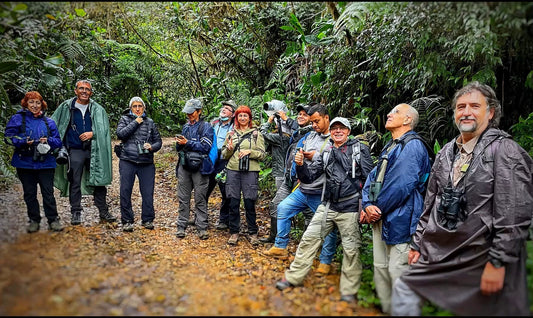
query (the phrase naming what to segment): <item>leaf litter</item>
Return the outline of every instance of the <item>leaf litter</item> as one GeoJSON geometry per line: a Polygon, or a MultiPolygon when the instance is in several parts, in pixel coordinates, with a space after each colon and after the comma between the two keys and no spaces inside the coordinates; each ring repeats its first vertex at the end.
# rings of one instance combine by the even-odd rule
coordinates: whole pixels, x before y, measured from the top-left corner
{"type": "MultiPolygon", "coordinates": [[[[372,307],[366,308],[341,302],[338,286],[340,276],[339,263],[334,263],[334,272],[324,277],[316,277],[311,270],[302,286],[281,292],[275,288],[275,283],[282,278],[293,257],[288,260],[271,259],[260,254],[272,244],[252,246],[246,238],[246,225],[243,208],[241,211],[241,234],[237,246],[226,245],[230,232],[215,230],[221,200],[219,190],[215,189],[208,202],[209,218],[209,240],[199,240],[194,226],[188,226],[186,238],[180,239],[175,236],[178,204],[176,193],[177,181],[174,172],[176,157],[172,138],[164,138],[163,148],[155,155],[156,173],[154,204],[156,214],[154,231],[140,227],[141,202],[137,180],[133,189],[132,201],[136,222],[133,233],[124,233],[119,224],[99,224],[97,211],[92,202],[92,196],[83,196],[82,226],[71,226],[68,198],[59,197],[59,192],[55,189],[59,215],[65,230],[61,232],[49,232],[44,213],[39,232],[31,234],[26,233],[27,217],[20,182],[16,181],[10,188],[1,190],[0,205],[0,315],[104,315],[121,316],[130,315],[207,316],[228,315],[251,316],[381,316],[380,310],[372,307]]],[[[113,183],[108,188],[108,201],[110,212],[120,220],[118,158],[113,154],[113,183]]],[[[259,236],[267,235],[269,223],[268,209],[258,208],[259,236]]],[[[257,207],[267,207],[271,198],[261,194],[257,207]]],[[[296,242],[291,241],[288,248],[293,256],[297,247],[296,242]]]]}

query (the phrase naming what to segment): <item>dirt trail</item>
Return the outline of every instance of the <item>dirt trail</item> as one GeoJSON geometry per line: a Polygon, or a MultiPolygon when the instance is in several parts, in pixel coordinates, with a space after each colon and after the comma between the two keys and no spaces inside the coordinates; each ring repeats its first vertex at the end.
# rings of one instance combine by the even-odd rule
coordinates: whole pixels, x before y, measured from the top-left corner
{"type": "MultiPolygon", "coordinates": [[[[164,148],[156,154],[155,231],[146,230],[140,226],[140,197],[137,183],[134,188],[133,203],[136,220],[134,233],[123,233],[120,225],[99,224],[97,211],[92,202],[92,196],[82,198],[84,208],[82,226],[71,226],[68,198],[60,198],[56,189],[58,211],[66,229],[58,233],[49,232],[44,216],[39,233],[25,234],[27,220],[21,187],[18,181],[8,190],[0,192],[0,306],[0,315],[264,315],[296,315],[379,316],[379,310],[348,305],[338,301],[340,295],[338,289],[339,273],[337,269],[330,275],[320,278],[310,273],[303,286],[282,293],[273,286],[291,262],[263,257],[259,252],[270,246],[253,247],[242,234],[237,246],[226,245],[229,234],[214,229],[220,203],[218,188],[209,199],[209,239],[204,241],[199,239],[193,226],[188,228],[186,238],[179,239],[175,237],[177,215],[176,182],[174,167],[176,156],[171,139],[164,139],[164,148]]],[[[120,217],[119,203],[118,158],[113,154],[113,183],[108,189],[108,202],[113,215],[120,217]]],[[[267,233],[268,219],[267,203],[264,199],[256,205],[261,236],[267,233]]],[[[297,247],[292,241],[289,248],[293,255],[297,247]]],[[[240,222],[245,224],[243,215],[240,222]]]]}

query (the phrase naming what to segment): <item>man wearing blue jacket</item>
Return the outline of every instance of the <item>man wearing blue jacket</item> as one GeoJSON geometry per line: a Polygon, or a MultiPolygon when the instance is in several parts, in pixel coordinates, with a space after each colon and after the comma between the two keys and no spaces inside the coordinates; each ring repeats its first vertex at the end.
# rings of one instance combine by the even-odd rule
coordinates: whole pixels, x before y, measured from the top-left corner
{"type": "Polygon", "coordinates": [[[418,135],[413,130],[418,122],[418,111],[408,104],[399,104],[391,110],[387,116],[385,127],[392,135],[392,140],[384,147],[377,165],[368,176],[363,189],[362,210],[360,216],[360,223],[372,223],[373,237],[374,280],[383,313],[390,314],[391,308],[391,296],[393,283],[408,267],[408,260],[409,244],[414,233],[423,209],[423,193],[431,168],[430,156],[422,140],[409,135],[418,135]]]}

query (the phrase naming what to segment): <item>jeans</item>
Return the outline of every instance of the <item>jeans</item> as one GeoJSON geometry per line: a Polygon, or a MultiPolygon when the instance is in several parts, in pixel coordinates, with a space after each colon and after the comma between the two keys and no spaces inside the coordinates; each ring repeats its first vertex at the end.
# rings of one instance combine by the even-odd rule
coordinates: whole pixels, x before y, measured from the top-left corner
{"type": "MultiPolygon", "coordinates": [[[[289,234],[291,227],[291,218],[295,216],[309,207],[314,213],[321,202],[321,194],[311,195],[302,193],[298,187],[296,190],[279,203],[277,210],[277,233],[274,246],[281,248],[286,248],[289,242],[289,234]]],[[[328,234],[325,238],[320,256],[320,263],[330,264],[336,252],[337,234],[336,230],[328,234]]]]}

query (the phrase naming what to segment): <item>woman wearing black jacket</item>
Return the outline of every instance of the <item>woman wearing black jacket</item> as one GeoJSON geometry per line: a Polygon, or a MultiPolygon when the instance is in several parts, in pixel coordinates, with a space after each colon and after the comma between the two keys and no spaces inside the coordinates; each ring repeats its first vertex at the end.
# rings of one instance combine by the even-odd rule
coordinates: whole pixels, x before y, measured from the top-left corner
{"type": "Polygon", "coordinates": [[[143,227],[149,229],[154,229],[153,221],[155,217],[153,202],[155,176],[154,153],[160,150],[162,146],[162,140],[157,128],[152,119],[147,117],[145,104],[140,97],[133,97],[129,103],[129,107],[119,121],[116,133],[123,145],[122,149],[117,154],[120,159],[119,165],[120,183],[120,198],[121,220],[123,227],[123,231],[129,232],[133,232],[134,215],[131,202],[132,189],[135,181],[135,176],[137,176],[139,183],[139,188],[142,198],[142,209],[141,218],[143,227]]]}

